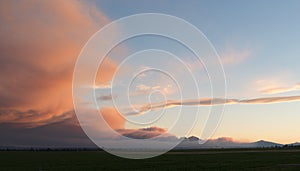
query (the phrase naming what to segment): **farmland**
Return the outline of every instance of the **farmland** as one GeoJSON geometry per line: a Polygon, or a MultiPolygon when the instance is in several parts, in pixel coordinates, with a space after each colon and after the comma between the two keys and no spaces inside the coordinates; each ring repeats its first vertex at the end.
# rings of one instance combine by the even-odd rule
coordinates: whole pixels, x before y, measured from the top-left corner
{"type": "Polygon", "coordinates": [[[172,151],[160,156],[153,158],[141,160],[130,160],[117,157],[103,151],[0,151],[0,170],[121,170],[176,170],[256,170],[300,170],[300,149],[219,149],[221,150],[172,151]]]}

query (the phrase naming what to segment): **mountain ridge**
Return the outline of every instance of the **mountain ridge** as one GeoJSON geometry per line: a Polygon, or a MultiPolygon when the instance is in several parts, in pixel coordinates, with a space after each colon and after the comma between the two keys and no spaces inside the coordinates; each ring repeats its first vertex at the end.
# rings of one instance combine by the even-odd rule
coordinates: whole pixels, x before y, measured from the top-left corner
{"type": "Polygon", "coordinates": [[[190,136],[192,137],[184,137],[181,143],[176,146],[175,149],[193,149],[212,148],[270,148],[275,147],[294,146],[300,146],[300,143],[297,142],[288,144],[282,144],[274,142],[262,140],[257,141],[253,142],[240,142],[236,141],[232,138],[228,137],[222,137],[215,139],[210,139],[206,141],[204,141],[194,136],[190,136]]]}
{"type": "MultiPolygon", "coordinates": [[[[288,144],[282,144],[274,142],[262,140],[257,141],[253,142],[241,142],[237,141],[230,137],[221,137],[214,139],[210,139],[206,141],[202,140],[195,136],[189,136],[191,137],[186,137],[178,138],[182,140],[174,149],[183,149],[181,150],[188,149],[211,149],[232,148],[265,148],[286,147],[294,147],[299,146],[300,148],[300,143],[296,142],[288,144]]],[[[40,149],[48,148],[53,149],[85,149],[83,148],[92,149],[96,149],[99,148],[95,145],[83,146],[68,146],[70,145],[63,146],[59,146],[55,145],[53,146],[45,145],[47,146],[25,145],[22,146],[18,145],[10,145],[6,144],[6,145],[2,144],[1,146],[0,144],[0,150],[12,149],[16,150],[21,149],[29,149],[33,148],[40,149]]]]}

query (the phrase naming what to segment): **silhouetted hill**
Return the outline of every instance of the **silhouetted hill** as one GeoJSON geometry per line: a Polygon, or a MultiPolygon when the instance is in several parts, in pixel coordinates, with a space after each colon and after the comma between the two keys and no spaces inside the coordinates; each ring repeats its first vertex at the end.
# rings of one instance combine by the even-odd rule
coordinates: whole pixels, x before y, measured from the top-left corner
{"type": "Polygon", "coordinates": [[[250,143],[249,144],[250,146],[257,147],[265,148],[274,147],[282,147],[283,145],[284,144],[280,144],[272,142],[261,140],[256,142],[250,143]]]}
{"type": "MultiPolygon", "coordinates": [[[[223,137],[215,139],[210,139],[206,141],[204,141],[195,136],[191,136],[189,137],[185,137],[179,138],[182,140],[181,143],[176,146],[175,149],[207,149],[230,148],[264,148],[287,147],[295,147],[299,146],[300,148],[300,143],[298,142],[293,143],[284,145],[283,144],[267,141],[262,140],[254,142],[239,142],[234,140],[234,139],[227,137],[223,137]]],[[[71,144],[66,144],[66,146],[60,145],[53,145],[51,146],[47,145],[41,146],[37,145],[33,146],[25,145],[22,146],[18,145],[0,145],[0,150],[74,150],[72,151],[81,150],[99,150],[98,146],[93,145],[81,146],[83,145],[77,146],[76,144],[70,145],[71,144]]],[[[168,139],[165,141],[174,141],[168,139]]],[[[147,149],[147,147],[144,148],[147,149]]]]}
{"type": "Polygon", "coordinates": [[[289,146],[300,146],[300,143],[298,142],[294,142],[296,143],[286,144],[289,146]]]}
{"type": "Polygon", "coordinates": [[[202,143],[202,140],[196,137],[190,137],[188,138],[184,138],[182,142],[175,148],[178,149],[193,149],[212,148],[264,148],[279,147],[283,147],[283,144],[276,143],[262,140],[255,142],[249,142],[251,143],[245,142],[239,142],[235,141],[231,138],[225,137],[215,139],[207,140],[206,142],[202,143]]]}

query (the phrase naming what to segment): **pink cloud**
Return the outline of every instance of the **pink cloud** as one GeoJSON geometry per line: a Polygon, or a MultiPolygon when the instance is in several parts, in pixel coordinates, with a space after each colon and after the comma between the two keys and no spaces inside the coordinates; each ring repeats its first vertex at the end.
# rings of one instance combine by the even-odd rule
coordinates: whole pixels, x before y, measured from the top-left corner
{"type": "Polygon", "coordinates": [[[154,111],[166,108],[169,108],[179,106],[205,106],[235,104],[263,104],[280,103],[296,101],[300,101],[300,96],[279,96],[275,97],[263,97],[248,99],[234,99],[212,98],[191,99],[179,100],[169,100],[161,102],[155,103],[151,103],[143,105],[135,105],[135,109],[139,110],[138,111],[134,111],[130,108],[125,109],[129,112],[124,113],[126,114],[124,115],[138,115],[143,114],[147,111],[154,111]]]}
{"type": "Polygon", "coordinates": [[[145,139],[154,138],[160,136],[160,139],[170,140],[173,139],[177,139],[176,137],[172,135],[167,132],[167,129],[154,126],[145,128],[129,129],[125,128],[125,124],[126,120],[125,119],[115,108],[111,107],[104,107],[100,109],[100,113],[108,125],[109,126],[120,134],[120,136],[124,136],[129,138],[138,139],[145,139]]]}
{"type": "Polygon", "coordinates": [[[225,49],[224,52],[221,52],[220,57],[221,61],[223,65],[235,65],[241,63],[251,56],[251,51],[249,49],[239,50],[236,49],[231,47],[229,47],[225,49]]]}
{"type": "Polygon", "coordinates": [[[100,109],[100,113],[108,125],[109,126],[113,129],[115,130],[120,129],[124,129],[125,123],[125,119],[115,108],[109,107],[104,107],[100,109]]]}
{"type": "MultiPolygon", "coordinates": [[[[32,126],[43,125],[54,121],[57,122],[66,120],[74,115],[73,111],[72,94],[72,80],[73,68],[77,57],[81,49],[92,34],[109,21],[91,2],[76,1],[45,0],[41,1],[28,0],[24,1],[4,0],[0,2],[0,22],[1,20],[0,32],[0,123],[26,123],[32,126]]],[[[102,78],[98,84],[106,84],[110,79],[115,67],[114,61],[105,60],[101,67],[107,72],[102,73],[102,78]]]]}
{"type": "Polygon", "coordinates": [[[297,84],[292,86],[283,87],[279,86],[276,86],[269,88],[262,89],[261,92],[265,94],[273,94],[284,93],[294,91],[300,90],[300,83],[297,84]]]}

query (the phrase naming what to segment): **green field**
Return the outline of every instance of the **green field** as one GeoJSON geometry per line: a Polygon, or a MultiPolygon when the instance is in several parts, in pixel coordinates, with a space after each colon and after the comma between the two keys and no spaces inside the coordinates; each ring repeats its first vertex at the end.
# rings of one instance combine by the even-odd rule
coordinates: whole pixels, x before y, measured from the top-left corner
{"type": "Polygon", "coordinates": [[[133,160],[125,159],[114,156],[102,151],[18,151],[4,151],[0,152],[0,170],[72,170],[300,170],[300,149],[280,149],[268,150],[254,149],[252,150],[217,150],[195,151],[186,151],[182,152],[176,151],[167,153],[161,156],[149,159],[139,160],[133,160]]]}

